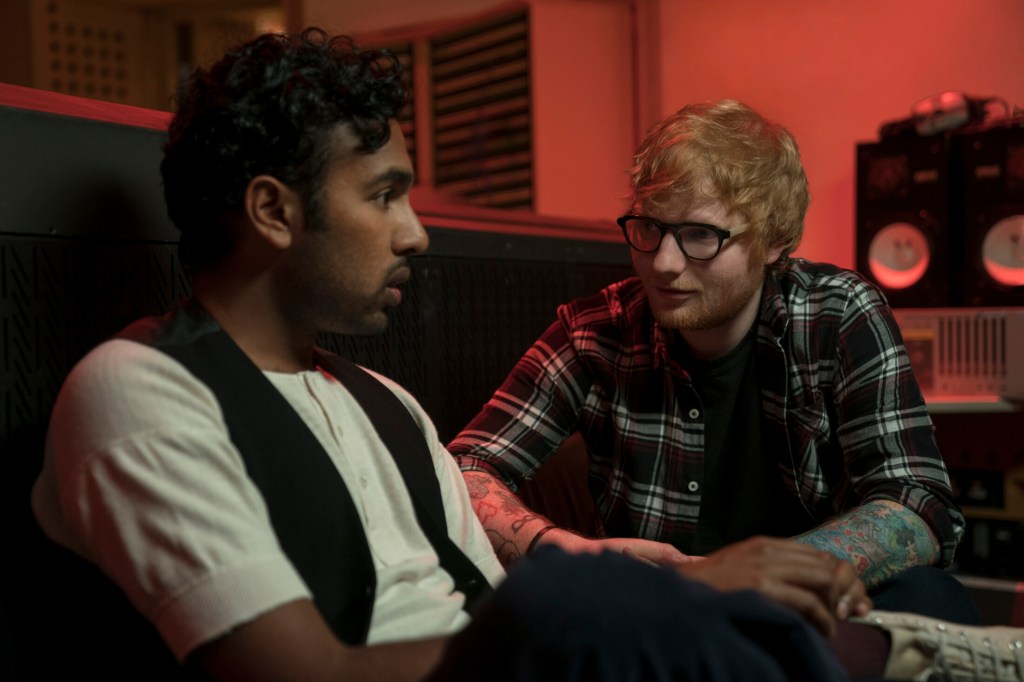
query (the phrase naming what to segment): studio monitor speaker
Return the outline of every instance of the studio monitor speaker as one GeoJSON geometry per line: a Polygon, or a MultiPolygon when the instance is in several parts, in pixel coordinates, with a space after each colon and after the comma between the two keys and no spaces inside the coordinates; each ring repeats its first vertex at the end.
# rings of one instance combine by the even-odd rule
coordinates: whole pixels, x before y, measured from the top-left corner
{"type": "Polygon", "coordinates": [[[941,307],[954,305],[956,261],[961,230],[950,223],[958,213],[953,203],[955,196],[951,191],[951,150],[948,136],[903,136],[857,146],[857,270],[880,287],[893,307],[941,307]]]}
{"type": "Polygon", "coordinates": [[[960,183],[963,189],[963,208],[965,236],[964,257],[961,282],[964,304],[971,306],[1024,306],[1024,127],[1002,127],[955,137],[955,151],[959,161],[960,183]]]}

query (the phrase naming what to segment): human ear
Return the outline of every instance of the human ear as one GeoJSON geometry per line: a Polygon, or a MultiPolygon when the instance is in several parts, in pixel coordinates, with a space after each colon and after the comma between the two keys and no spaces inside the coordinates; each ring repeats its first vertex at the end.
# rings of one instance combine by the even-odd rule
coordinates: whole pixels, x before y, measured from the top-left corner
{"type": "Polygon", "coordinates": [[[243,201],[244,212],[254,230],[270,244],[277,249],[285,249],[290,246],[296,230],[302,226],[303,212],[301,199],[296,191],[273,176],[267,175],[259,175],[252,179],[247,186],[243,201]]]}
{"type": "Polygon", "coordinates": [[[781,256],[785,248],[783,244],[775,244],[768,247],[765,254],[765,265],[771,265],[777,262],[781,256]]]}

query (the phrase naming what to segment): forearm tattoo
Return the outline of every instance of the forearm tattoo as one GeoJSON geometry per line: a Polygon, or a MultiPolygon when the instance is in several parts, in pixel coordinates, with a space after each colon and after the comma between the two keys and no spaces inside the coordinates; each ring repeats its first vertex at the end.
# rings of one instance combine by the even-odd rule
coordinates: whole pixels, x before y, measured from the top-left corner
{"type": "Polygon", "coordinates": [[[939,552],[934,538],[922,519],[913,512],[898,504],[878,501],[865,504],[833,520],[814,530],[797,537],[797,540],[833,554],[853,565],[866,585],[870,588],[908,567],[933,564],[939,552]]]}
{"type": "Polygon", "coordinates": [[[517,496],[501,483],[488,474],[473,472],[465,475],[466,482],[472,506],[482,524],[501,563],[506,566],[513,564],[523,556],[535,532],[548,523],[546,518],[529,510],[517,496]]]}

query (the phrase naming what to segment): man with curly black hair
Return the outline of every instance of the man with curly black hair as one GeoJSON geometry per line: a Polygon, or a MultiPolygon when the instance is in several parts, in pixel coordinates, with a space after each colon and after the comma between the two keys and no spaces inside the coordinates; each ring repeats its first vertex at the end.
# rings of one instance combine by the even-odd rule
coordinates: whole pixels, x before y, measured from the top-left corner
{"type": "Polygon", "coordinates": [[[329,38],[321,31],[312,28],[303,33],[304,49],[293,49],[289,37],[275,34],[246,44],[206,71],[197,70],[179,94],[177,112],[171,123],[161,169],[169,215],[182,234],[180,245],[182,261],[196,269],[213,264],[229,250],[234,241],[224,217],[242,210],[246,188],[252,178],[265,173],[298,190],[302,209],[315,223],[323,220],[324,185],[333,150],[331,140],[339,123],[345,123],[359,152],[374,153],[391,140],[391,121],[406,103],[407,93],[396,58],[382,52],[357,50],[346,37],[329,38]]]}
{"type": "MultiPolygon", "coordinates": [[[[55,405],[42,474],[32,496],[36,514],[48,536],[101,568],[156,630],[175,658],[220,679],[309,678],[359,670],[387,680],[420,678],[438,660],[445,637],[466,626],[469,607],[505,576],[471,510],[462,479],[420,406],[399,386],[315,347],[318,333],[368,334],[383,331],[410,275],[409,257],[424,251],[429,239],[408,201],[414,173],[396,116],[407,100],[399,63],[389,53],[359,50],[347,39],[311,29],[299,36],[265,35],[237,48],[208,70],[198,70],[184,86],[169,132],[162,169],[169,213],[181,232],[180,254],[192,277],[192,297],[165,317],[140,320],[91,352],[70,374],[55,405]]],[[[132,659],[126,673],[153,680],[159,656],[121,640],[117,663],[132,659]]]]}

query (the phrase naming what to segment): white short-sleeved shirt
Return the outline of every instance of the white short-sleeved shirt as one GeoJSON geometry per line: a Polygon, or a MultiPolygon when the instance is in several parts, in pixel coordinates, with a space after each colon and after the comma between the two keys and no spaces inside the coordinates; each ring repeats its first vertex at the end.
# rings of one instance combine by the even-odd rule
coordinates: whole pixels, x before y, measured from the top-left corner
{"type": "MultiPolygon", "coordinates": [[[[44,466],[33,493],[33,507],[43,530],[54,540],[96,563],[125,591],[137,609],[154,624],[179,660],[198,646],[285,603],[310,596],[310,592],[278,545],[262,495],[246,474],[241,456],[229,439],[221,410],[212,392],[173,358],[146,345],[115,339],[98,347],[74,368],[58,395],[47,437],[44,466]]],[[[314,433],[335,464],[358,509],[377,573],[377,590],[367,643],[373,643],[437,636],[456,632],[468,622],[462,599],[420,528],[399,470],[354,397],[330,375],[314,370],[295,374],[265,373],[314,433]]],[[[432,423],[412,397],[393,382],[376,375],[408,407],[430,447],[446,513],[449,535],[494,586],[505,575],[474,513],[460,472],[439,442],[432,423]]]]}

